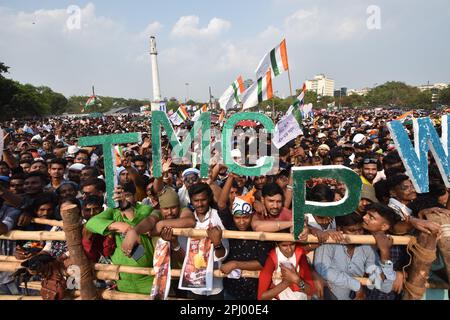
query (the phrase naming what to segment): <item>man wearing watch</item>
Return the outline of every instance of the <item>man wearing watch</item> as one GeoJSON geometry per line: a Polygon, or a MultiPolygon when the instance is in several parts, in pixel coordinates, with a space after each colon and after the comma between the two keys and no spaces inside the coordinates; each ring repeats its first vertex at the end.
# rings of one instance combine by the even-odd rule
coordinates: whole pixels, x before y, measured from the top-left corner
{"type": "MultiPolygon", "coordinates": [[[[388,293],[392,291],[392,286],[395,279],[395,272],[387,265],[382,264],[376,251],[371,245],[348,244],[325,244],[317,248],[314,254],[314,264],[315,270],[327,281],[327,290],[324,294],[325,299],[340,300],[366,300],[366,288],[355,278],[365,276],[366,273],[371,273],[376,272],[381,274],[380,268],[383,274],[376,282],[377,288],[384,293],[388,293]]],[[[336,217],[337,230],[349,235],[360,235],[364,233],[363,224],[363,219],[357,212],[348,215],[336,217]]],[[[384,263],[389,259],[389,251],[391,242],[385,241],[381,244],[383,236],[379,236],[380,240],[379,243],[382,248],[384,263]]]]}
{"type": "Polygon", "coordinates": [[[402,269],[408,262],[408,257],[404,246],[398,246],[392,245],[392,238],[386,233],[401,219],[392,208],[375,203],[366,206],[366,213],[363,217],[363,228],[374,236],[376,240],[376,244],[375,248],[378,252],[380,257],[380,266],[383,272],[382,277],[395,276],[391,291],[386,293],[376,288],[366,290],[366,300],[400,300],[403,287],[403,281],[404,279],[402,269]]]}

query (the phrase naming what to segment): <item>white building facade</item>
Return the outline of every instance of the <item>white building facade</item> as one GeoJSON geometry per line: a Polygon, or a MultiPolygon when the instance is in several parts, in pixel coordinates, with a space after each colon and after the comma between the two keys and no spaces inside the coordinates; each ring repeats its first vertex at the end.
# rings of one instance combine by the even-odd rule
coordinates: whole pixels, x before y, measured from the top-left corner
{"type": "Polygon", "coordinates": [[[316,75],[313,80],[309,80],[305,81],[306,90],[316,92],[317,95],[325,96],[329,96],[333,97],[334,93],[335,83],[333,79],[328,78],[323,74],[319,74],[321,75],[316,75]]]}

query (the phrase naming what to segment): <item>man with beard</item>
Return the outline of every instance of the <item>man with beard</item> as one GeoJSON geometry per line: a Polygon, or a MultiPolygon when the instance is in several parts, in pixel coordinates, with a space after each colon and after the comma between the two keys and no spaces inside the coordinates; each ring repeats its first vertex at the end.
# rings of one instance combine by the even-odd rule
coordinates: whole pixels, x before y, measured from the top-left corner
{"type": "MultiPolygon", "coordinates": [[[[189,196],[194,209],[194,216],[196,220],[195,229],[206,229],[208,237],[211,241],[211,245],[213,246],[214,258],[214,270],[219,269],[221,262],[227,257],[229,250],[229,244],[228,239],[222,239],[222,232],[225,228],[221,220],[217,210],[212,207],[213,203],[213,193],[209,185],[204,183],[198,183],[191,186],[189,190],[189,196]]],[[[215,277],[213,279],[212,290],[192,289],[190,291],[189,298],[200,300],[223,300],[224,296],[223,289],[223,279],[215,277]]],[[[185,253],[187,248],[186,238],[181,238],[181,247],[184,248],[185,253]]]]}
{"type": "MultiPolygon", "coordinates": [[[[149,233],[153,236],[160,235],[162,231],[171,233],[173,228],[191,228],[195,226],[195,220],[192,211],[187,208],[181,208],[179,199],[177,193],[171,188],[165,188],[161,193],[158,199],[160,206],[160,211],[156,211],[133,228],[128,232],[122,244],[122,249],[125,253],[129,252],[136,244],[140,235],[143,235],[149,233]]],[[[179,241],[171,238],[172,244],[171,250],[175,251],[179,250],[173,250],[179,247],[179,241]]]]}
{"type": "Polygon", "coordinates": [[[80,184],[82,184],[86,181],[90,179],[94,179],[99,177],[101,175],[96,167],[89,166],[85,166],[81,171],[80,176],[80,184]]]}
{"type": "MultiPolygon", "coordinates": [[[[271,243],[252,240],[229,239],[230,251],[225,261],[219,269],[230,276],[224,279],[224,296],[225,300],[256,300],[257,294],[258,280],[250,278],[240,277],[241,270],[247,270],[254,271],[261,270],[264,264],[271,246],[271,243]]],[[[226,230],[248,231],[252,231],[251,224],[254,214],[252,206],[254,200],[253,193],[256,189],[241,197],[233,195],[231,192],[236,174],[230,173],[223,189],[218,203],[219,213],[226,230]],[[229,197],[232,202],[230,207],[228,203],[229,197]]]]}
{"type": "Polygon", "coordinates": [[[368,155],[363,158],[361,162],[361,179],[363,183],[368,185],[372,185],[374,180],[377,175],[378,171],[378,159],[373,155],[368,155]]]}
{"type": "MultiPolygon", "coordinates": [[[[149,237],[142,235],[139,237],[139,241],[143,248],[143,255],[135,259],[128,256],[131,255],[131,251],[124,253],[121,248],[123,240],[130,230],[152,214],[152,207],[137,203],[135,196],[136,189],[133,183],[129,183],[115,188],[114,199],[120,203],[120,208],[109,208],[101,213],[90,218],[86,225],[88,231],[105,236],[110,234],[114,235],[116,245],[116,249],[111,257],[113,264],[117,264],[138,267],[153,267],[153,261],[154,245],[149,237]]],[[[132,274],[124,273],[120,273],[120,278],[117,282],[119,291],[133,293],[149,294],[153,283],[153,276],[132,274]]]]}
{"type": "Polygon", "coordinates": [[[150,181],[150,177],[148,171],[148,162],[147,158],[141,155],[140,155],[132,157],[132,161],[133,165],[138,172],[139,175],[141,176],[145,183],[145,185],[148,185],[150,181]]]}
{"type": "Polygon", "coordinates": [[[263,213],[258,213],[253,217],[251,225],[254,231],[273,232],[277,232],[284,229],[290,228],[292,225],[292,211],[283,206],[285,198],[283,190],[275,183],[265,184],[261,191],[262,196],[261,200],[263,207],[263,213]]]}
{"type": "Polygon", "coordinates": [[[68,174],[67,179],[73,182],[74,182],[79,185],[81,181],[81,172],[85,165],[81,163],[75,163],[77,164],[72,164],[68,169],[68,174]]]}

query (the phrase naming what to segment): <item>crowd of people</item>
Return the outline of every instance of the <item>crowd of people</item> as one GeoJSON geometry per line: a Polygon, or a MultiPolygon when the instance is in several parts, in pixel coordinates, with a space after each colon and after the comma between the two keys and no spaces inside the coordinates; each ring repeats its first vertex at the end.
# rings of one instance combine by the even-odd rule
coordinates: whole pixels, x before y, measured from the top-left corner
{"type": "MultiPolygon", "coordinates": [[[[158,237],[170,242],[172,269],[180,269],[187,254],[187,238],[173,235],[173,228],[205,229],[214,249],[214,269],[222,271],[227,277],[214,277],[212,289],[178,290],[178,281],[173,281],[170,296],[193,299],[260,300],[299,300],[314,299],[337,300],[400,300],[404,291],[404,270],[410,259],[405,246],[393,245],[392,235],[440,234],[440,225],[425,219],[425,213],[434,212],[450,215],[449,195],[433,158],[429,157],[430,193],[417,194],[403,164],[386,124],[401,114],[387,110],[342,110],[327,112],[323,111],[304,121],[301,135],[278,150],[278,169],[268,175],[254,177],[240,176],[232,172],[215,152],[215,161],[211,162],[207,179],[200,177],[199,165],[172,161],[170,140],[162,136],[162,159],[153,159],[150,132],[151,120],[130,115],[107,116],[100,118],[71,118],[63,117],[33,120],[14,120],[0,124],[4,134],[3,159],[0,163],[0,235],[13,230],[38,231],[58,231],[63,229],[34,222],[33,218],[61,220],[60,207],[68,203],[77,205],[83,220],[82,243],[86,255],[92,263],[108,263],[151,268],[158,237]],[[293,166],[322,166],[343,164],[360,175],[363,185],[359,206],[353,213],[333,218],[307,214],[301,239],[314,234],[319,240],[319,244],[285,241],[277,242],[222,238],[222,230],[277,232],[292,232],[293,166]],[[105,150],[100,146],[81,147],[76,144],[79,137],[131,132],[142,132],[142,143],[122,145],[117,165],[117,181],[113,196],[118,205],[112,209],[106,206],[106,188],[103,158],[105,150]],[[345,235],[374,235],[377,245],[346,244],[345,235]],[[162,177],[154,178],[151,165],[156,161],[162,162],[162,177]],[[379,274],[373,286],[362,285],[358,278],[379,274]],[[242,277],[241,271],[259,271],[259,278],[242,277]],[[337,244],[323,244],[332,238],[337,244]],[[138,245],[143,248],[140,254],[135,250],[138,245]]],[[[45,255],[67,267],[73,264],[65,241],[26,241],[0,240],[0,255],[8,255],[23,260],[45,255]]],[[[317,178],[307,182],[307,200],[322,202],[338,201],[345,195],[346,187],[337,180],[317,178]]],[[[98,281],[97,285],[112,287],[121,292],[150,294],[154,276],[121,273],[118,281],[98,281]]],[[[0,294],[16,295],[24,293],[19,280],[12,272],[0,272],[0,294]]],[[[433,111],[419,115],[429,116],[440,132],[440,112],[433,111]]],[[[233,159],[247,164],[247,156],[234,149],[233,159]]],[[[412,125],[405,121],[405,126],[413,140],[412,125]]],[[[242,128],[256,133],[261,127],[242,128]]],[[[190,129],[193,123],[187,122],[180,127],[190,129]]],[[[213,127],[220,130],[222,124],[216,122],[213,127]]]]}

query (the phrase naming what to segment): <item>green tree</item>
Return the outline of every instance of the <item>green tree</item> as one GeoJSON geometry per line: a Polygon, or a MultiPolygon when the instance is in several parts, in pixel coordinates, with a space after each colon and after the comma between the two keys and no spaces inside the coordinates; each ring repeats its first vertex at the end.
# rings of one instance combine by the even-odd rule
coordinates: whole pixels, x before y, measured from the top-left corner
{"type": "Polygon", "coordinates": [[[8,71],[9,67],[7,66],[2,62],[0,62],[0,78],[2,75],[2,73],[8,73],[8,71]]]}
{"type": "Polygon", "coordinates": [[[175,99],[175,100],[170,99],[167,103],[166,107],[167,111],[172,110],[172,111],[176,111],[177,110],[179,106],[179,102],[175,99]]]}
{"type": "Polygon", "coordinates": [[[379,106],[384,107],[388,106],[395,107],[406,107],[410,108],[415,107],[420,107],[417,103],[425,103],[425,99],[426,95],[421,93],[418,88],[407,85],[403,82],[399,82],[391,81],[377,87],[369,91],[366,98],[370,106],[378,107],[379,106]]]}
{"type": "Polygon", "coordinates": [[[446,105],[450,105],[450,86],[446,86],[448,87],[444,89],[439,92],[439,103],[446,105]]]}

